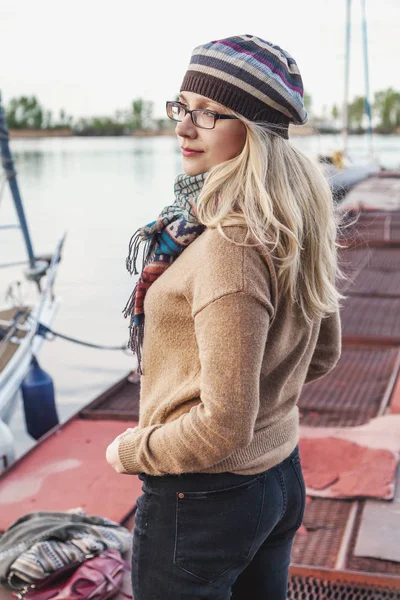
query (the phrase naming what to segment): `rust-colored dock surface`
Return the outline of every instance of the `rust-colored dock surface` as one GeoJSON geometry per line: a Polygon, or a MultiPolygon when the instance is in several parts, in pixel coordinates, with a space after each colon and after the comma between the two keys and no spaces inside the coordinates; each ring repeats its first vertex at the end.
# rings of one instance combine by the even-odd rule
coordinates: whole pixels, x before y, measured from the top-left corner
{"type": "MultiPolygon", "coordinates": [[[[399,365],[400,347],[400,175],[399,178],[371,178],[358,185],[344,200],[343,205],[349,212],[349,220],[355,221],[353,225],[344,230],[340,255],[341,264],[349,280],[340,283],[340,289],[346,296],[341,313],[343,350],[341,359],[333,372],[320,380],[304,386],[299,402],[301,424],[322,427],[340,426],[349,427],[365,424],[372,418],[390,412],[392,400],[397,406],[400,389],[399,365]]],[[[312,599],[369,600],[400,599],[400,562],[367,557],[355,556],[354,550],[366,500],[344,500],[317,498],[309,498],[304,519],[304,526],[296,537],[293,550],[289,600],[312,599]]],[[[400,539],[400,531],[393,531],[393,535],[400,539]]]]}
{"type": "Polygon", "coordinates": [[[394,347],[366,346],[344,346],[342,356],[336,368],[325,377],[305,386],[301,395],[299,403],[302,424],[314,426],[351,426],[362,425],[379,414],[386,408],[393,386],[393,378],[398,373],[400,350],[394,347]]]}

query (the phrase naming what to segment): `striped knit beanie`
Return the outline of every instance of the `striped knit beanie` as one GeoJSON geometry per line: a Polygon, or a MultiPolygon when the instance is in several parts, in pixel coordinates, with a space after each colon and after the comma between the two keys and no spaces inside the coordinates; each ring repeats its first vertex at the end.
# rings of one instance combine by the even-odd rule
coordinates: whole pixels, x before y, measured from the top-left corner
{"type": "Polygon", "coordinates": [[[289,122],[299,125],[306,124],[308,117],[303,100],[303,83],[297,64],[289,54],[278,46],[252,35],[240,35],[213,41],[195,48],[181,87],[181,92],[187,91],[197,93],[224,105],[250,120],[269,124],[269,128],[287,140],[289,122]]]}

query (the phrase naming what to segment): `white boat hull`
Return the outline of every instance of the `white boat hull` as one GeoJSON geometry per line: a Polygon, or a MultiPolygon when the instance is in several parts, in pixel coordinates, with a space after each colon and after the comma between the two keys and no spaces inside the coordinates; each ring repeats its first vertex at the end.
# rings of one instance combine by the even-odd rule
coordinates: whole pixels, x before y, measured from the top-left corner
{"type": "MultiPolygon", "coordinates": [[[[32,325],[32,328],[21,341],[18,348],[6,366],[0,374],[0,419],[6,423],[9,423],[17,404],[19,390],[21,383],[25,376],[30,366],[32,355],[37,356],[44,341],[42,336],[34,335],[36,319],[36,313],[39,309],[37,306],[32,312],[27,322],[32,325]]],[[[60,306],[60,302],[57,298],[53,300],[47,299],[41,311],[40,322],[45,325],[50,326],[60,306]]]]}

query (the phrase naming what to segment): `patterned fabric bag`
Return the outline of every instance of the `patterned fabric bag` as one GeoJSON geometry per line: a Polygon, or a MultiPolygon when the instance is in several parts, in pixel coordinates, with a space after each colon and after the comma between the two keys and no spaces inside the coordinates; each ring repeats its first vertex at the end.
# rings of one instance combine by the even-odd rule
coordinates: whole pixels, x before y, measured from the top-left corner
{"type": "Polygon", "coordinates": [[[123,580],[124,570],[129,568],[129,564],[124,561],[117,550],[108,550],[95,557],[86,559],[79,565],[71,565],[47,578],[37,585],[28,585],[18,593],[14,592],[13,595],[20,600],[84,600],[88,599],[95,600],[106,600],[115,596],[118,592],[128,598],[132,597],[121,591],[123,580]]]}
{"type": "Polygon", "coordinates": [[[102,517],[85,515],[83,511],[75,512],[43,512],[31,513],[17,520],[0,538],[0,585],[13,591],[19,591],[30,585],[38,585],[53,575],[56,577],[62,573],[70,573],[88,558],[96,556],[107,550],[115,550],[122,554],[129,551],[132,536],[128,530],[117,523],[102,517]]]}

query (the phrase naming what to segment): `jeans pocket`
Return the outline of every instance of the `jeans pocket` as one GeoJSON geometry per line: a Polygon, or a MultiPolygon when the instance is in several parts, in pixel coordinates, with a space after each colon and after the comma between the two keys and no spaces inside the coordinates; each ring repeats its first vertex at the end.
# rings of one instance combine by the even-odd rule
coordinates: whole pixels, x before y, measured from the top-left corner
{"type": "Polygon", "coordinates": [[[246,560],[250,554],[258,528],[263,503],[264,477],[257,476],[249,481],[233,487],[213,491],[178,493],[176,499],[176,530],[174,560],[175,565],[198,578],[210,583],[241,562],[246,560]]]}
{"type": "Polygon", "coordinates": [[[296,530],[300,527],[303,521],[306,503],[306,488],[301,466],[300,457],[297,455],[291,459],[291,463],[299,485],[300,492],[299,513],[296,524],[296,530]]]}

